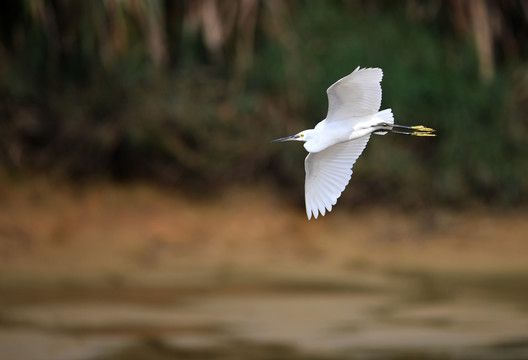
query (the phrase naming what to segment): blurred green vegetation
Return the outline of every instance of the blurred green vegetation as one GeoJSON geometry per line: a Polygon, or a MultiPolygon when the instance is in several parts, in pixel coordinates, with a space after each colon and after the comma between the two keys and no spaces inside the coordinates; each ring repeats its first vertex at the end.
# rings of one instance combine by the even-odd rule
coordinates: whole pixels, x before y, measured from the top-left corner
{"type": "Polygon", "coordinates": [[[354,184],[356,200],[399,201],[410,205],[435,203],[457,205],[472,202],[507,205],[525,203],[528,197],[528,9],[524,1],[470,2],[448,1],[217,1],[124,0],[120,1],[8,0],[0,4],[0,162],[9,174],[45,173],[50,176],[83,180],[98,177],[123,180],[145,178],[174,184],[183,189],[215,189],[231,183],[275,183],[286,189],[303,185],[305,151],[300,146],[272,145],[268,141],[312,127],[326,115],[326,88],[359,65],[384,69],[382,108],[392,108],[398,124],[422,124],[438,129],[438,138],[428,139],[393,136],[374,137],[355,167],[354,184]]]}

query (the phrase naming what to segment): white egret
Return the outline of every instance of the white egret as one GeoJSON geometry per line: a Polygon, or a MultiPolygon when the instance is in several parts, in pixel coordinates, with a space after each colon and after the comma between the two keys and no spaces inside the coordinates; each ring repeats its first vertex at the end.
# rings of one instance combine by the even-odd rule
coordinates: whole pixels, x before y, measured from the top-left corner
{"type": "Polygon", "coordinates": [[[326,118],[317,124],[314,129],[305,130],[295,135],[273,140],[273,142],[292,141],[303,141],[305,148],[309,153],[305,160],[305,202],[308,219],[317,218],[319,213],[324,216],[326,211],[330,212],[351,178],[353,165],[364,149],[372,133],[379,135],[393,133],[417,136],[435,136],[433,129],[422,126],[411,126],[395,125],[391,109],[380,110],[382,94],[380,83],[384,74],[380,68],[362,68],[358,66],[352,73],[336,82],[327,89],[328,103],[328,110],[326,118]]]}

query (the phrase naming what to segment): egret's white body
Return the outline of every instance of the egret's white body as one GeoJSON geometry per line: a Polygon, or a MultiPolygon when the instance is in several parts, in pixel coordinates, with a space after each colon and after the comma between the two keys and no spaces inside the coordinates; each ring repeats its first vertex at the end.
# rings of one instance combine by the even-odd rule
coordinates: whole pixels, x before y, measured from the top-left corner
{"type": "Polygon", "coordinates": [[[422,126],[411,127],[394,124],[391,108],[380,111],[382,93],[380,83],[383,76],[382,70],[378,68],[367,68],[361,69],[357,67],[352,73],[336,82],[327,89],[328,100],[329,104],[327,116],[312,129],[305,130],[295,135],[280,139],[274,141],[305,141],[304,147],[309,153],[305,160],[306,177],[305,182],[305,196],[306,212],[309,220],[313,215],[316,219],[319,213],[324,216],[326,211],[331,211],[352,176],[352,167],[363,151],[372,133],[383,135],[390,132],[422,136],[434,136],[433,130],[422,126]],[[394,130],[394,128],[412,130],[405,132],[394,130]]]}

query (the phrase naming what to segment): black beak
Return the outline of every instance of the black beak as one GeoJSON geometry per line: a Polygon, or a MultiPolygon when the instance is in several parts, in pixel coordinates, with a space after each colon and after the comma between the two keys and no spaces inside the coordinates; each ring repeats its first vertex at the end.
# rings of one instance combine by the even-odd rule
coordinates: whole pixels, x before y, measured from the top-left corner
{"type": "Polygon", "coordinates": [[[273,140],[270,142],[282,142],[292,140],[294,140],[300,137],[297,135],[294,135],[286,137],[273,140]]]}

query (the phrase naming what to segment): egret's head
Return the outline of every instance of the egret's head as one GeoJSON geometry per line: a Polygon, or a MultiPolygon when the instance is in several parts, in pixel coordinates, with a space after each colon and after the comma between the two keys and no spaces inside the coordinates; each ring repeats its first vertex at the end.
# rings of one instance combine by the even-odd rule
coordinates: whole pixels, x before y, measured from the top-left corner
{"type": "Polygon", "coordinates": [[[306,141],[308,140],[309,130],[306,130],[294,135],[282,138],[277,139],[272,141],[273,142],[295,141],[306,141]]]}

